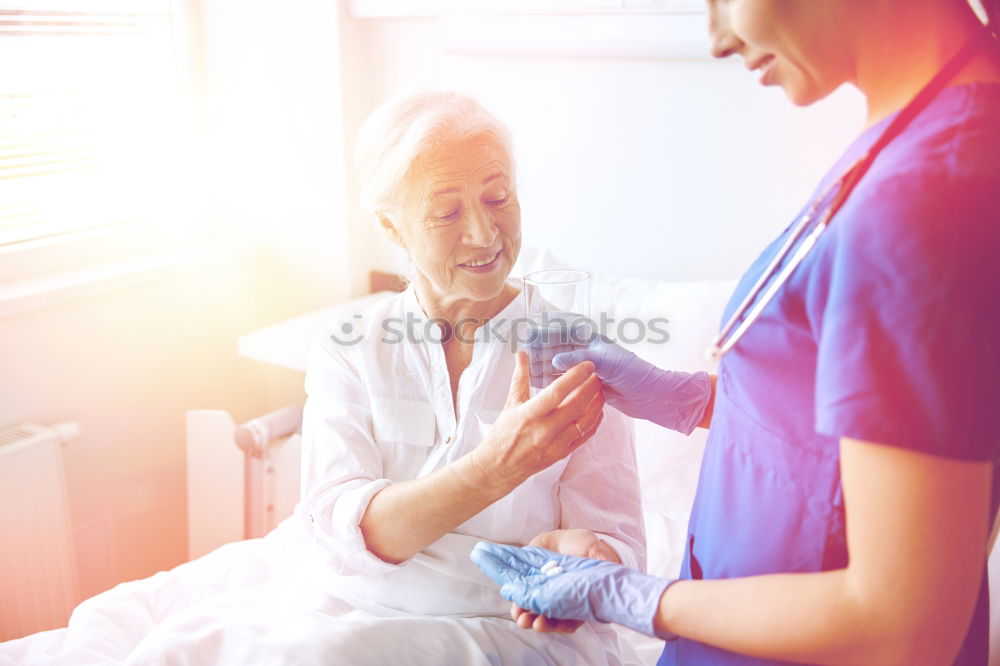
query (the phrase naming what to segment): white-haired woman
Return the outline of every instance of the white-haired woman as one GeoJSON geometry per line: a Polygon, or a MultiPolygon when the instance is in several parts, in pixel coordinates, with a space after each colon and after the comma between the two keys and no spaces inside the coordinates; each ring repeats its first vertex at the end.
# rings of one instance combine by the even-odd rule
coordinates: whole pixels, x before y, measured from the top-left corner
{"type": "Polygon", "coordinates": [[[358,317],[331,322],[312,345],[306,376],[307,400],[302,423],[302,496],[296,515],[260,544],[285,551],[275,566],[249,552],[234,562],[213,554],[215,567],[188,570],[203,602],[174,613],[151,629],[125,662],[128,666],[337,665],[431,664],[435,666],[609,664],[636,663],[611,626],[537,618],[538,633],[519,630],[495,584],[468,560],[473,544],[482,539],[521,545],[531,543],[558,551],[643,568],[645,549],[631,421],[615,410],[604,411],[603,393],[592,363],[581,363],[530,398],[526,356],[511,347],[511,323],[518,318],[520,281],[508,277],[520,248],[520,223],[509,132],[473,99],[453,93],[429,92],[400,98],[379,108],[366,121],[359,140],[360,187],[365,208],[412,259],[411,282],[405,292],[376,304],[358,317]],[[230,590],[229,578],[254,581],[230,590]]]}
{"type": "Polygon", "coordinates": [[[511,322],[518,317],[520,281],[508,278],[521,244],[520,217],[509,132],[472,98],[453,93],[427,92],[395,100],[372,113],[359,134],[359,182],[364,207],[412,261],[412,281],[404,292],[349,320],[333,322],[313,346],[306,379],[308,398],[304,413],[302,516],[330,574],[331,597],[310,641],[321,647],[322,663],[532,664],[621,663],[618,642],[606,626],[575,630],[580,623],[551,623],[552,635],[519,632],[496,588],[467,558],[474,543],[483,538],[522,545],[531,541],[557,550],[644,566],[644,538],[631,426],[618,411],[603,412],[603,394],[591,363],[580,364],[530,399],[526,356],[512,348],[511,322]]]}

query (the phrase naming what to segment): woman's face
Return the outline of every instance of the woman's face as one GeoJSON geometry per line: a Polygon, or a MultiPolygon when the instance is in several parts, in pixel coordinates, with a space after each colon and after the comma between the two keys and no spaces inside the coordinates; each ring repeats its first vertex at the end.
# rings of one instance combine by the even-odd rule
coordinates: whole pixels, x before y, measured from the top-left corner
{"type": "Polygon", "coordinates": [[[867,0],[708,0],[712,54],[720,58],[735,54],[742,56],[748,68],[759,74],[763,85],[780,85],[795,105],[808,105],[825,97],[851,78],[850,50],[847,41],[853,33],[852,22],[858,20],[859,10],[867,0]]]}
{"type": "Polygon", "coordinates": [[[424,155],[414,163],[405,185],[400,213],[391,222],[390,234],[408,250],[417,272],[417,279],[439,296],[485,301],[494,298],[502,291],[520,248],[520,209],[514,185],[511,160],[502,146],[490,135],[479,135],[465,140],[449,143],[424,155]]]}

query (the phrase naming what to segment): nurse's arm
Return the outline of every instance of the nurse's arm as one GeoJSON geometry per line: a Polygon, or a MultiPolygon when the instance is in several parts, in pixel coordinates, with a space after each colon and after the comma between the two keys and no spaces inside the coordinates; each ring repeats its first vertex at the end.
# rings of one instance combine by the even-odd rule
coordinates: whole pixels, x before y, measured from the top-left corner
{"type": "Polygon", "coordinates": [[[708,429],[711,425],[712,417],[714,409],[714,404],[716,395],[717,375],[711,374],[709,376],[711,383],[711,394],[702,420],[697,427],[708,429]]]}
{"type": "Polygon", "coordinates": [[[973,614],[983,573],[987,549],[992,463],[946,459],[899,448],[844,438],[841,442],[841,472],[846,511],[849,564],[846,569],[815,573],[766,575],[726,580],[684,580],[671,585],[662,596],[656,623],[657,628],[724,649],[763,658],[827,664],[950,664],[955,658],[973,614]]]}

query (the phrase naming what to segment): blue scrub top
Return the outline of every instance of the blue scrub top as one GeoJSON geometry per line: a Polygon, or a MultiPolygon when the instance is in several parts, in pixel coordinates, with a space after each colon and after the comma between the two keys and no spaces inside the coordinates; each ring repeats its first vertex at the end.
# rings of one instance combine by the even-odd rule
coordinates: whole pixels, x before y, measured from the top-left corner
{"type": "MultiPolygon", "coordinates": [[[[1000,449],[1000,191],[1000,84],[977,83],[947,87],[901,136],[885,149],[805,261],[720,364],[715,408],[690,522],[681,579],[722,579],[783,572],[814,572],[847,566],[844,505],[839,478],[839,438],[852,437],[955,459],[994,462],[993,518],[997,508],[1000,449]]],[[[667,643],[659,664],[731,665],[780,663],[742,656],[681,638],[667,643]]],[[[988,598],[985,569],[978,606],[956,665],[986,665],[988,648],[988,598]]],[[[860,135],[817,188],[817,197],[877,140],[891,116],[860,135]]],[[[740,282],[723,316],[726,321],[780,248],[795,221],[757,259],[740,282]]]]}

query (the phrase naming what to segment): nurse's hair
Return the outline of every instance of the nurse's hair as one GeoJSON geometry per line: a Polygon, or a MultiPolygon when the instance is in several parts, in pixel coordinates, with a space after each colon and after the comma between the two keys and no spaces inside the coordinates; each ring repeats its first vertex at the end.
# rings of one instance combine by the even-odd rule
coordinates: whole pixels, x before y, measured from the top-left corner
{"type": "Polygon", "coordinates": [[[483,135],[492,136],[505,151],[513,169],[512,139],[508,128],[470,96],[451,91],[426,91],[406,94],[384,103],[367,117],[359,131],[356,149],[356,162],[360,203],[363,214],[375,221],[399,209],[404,185],[413,165],[422,155],[447,144],[483,135]]]}

